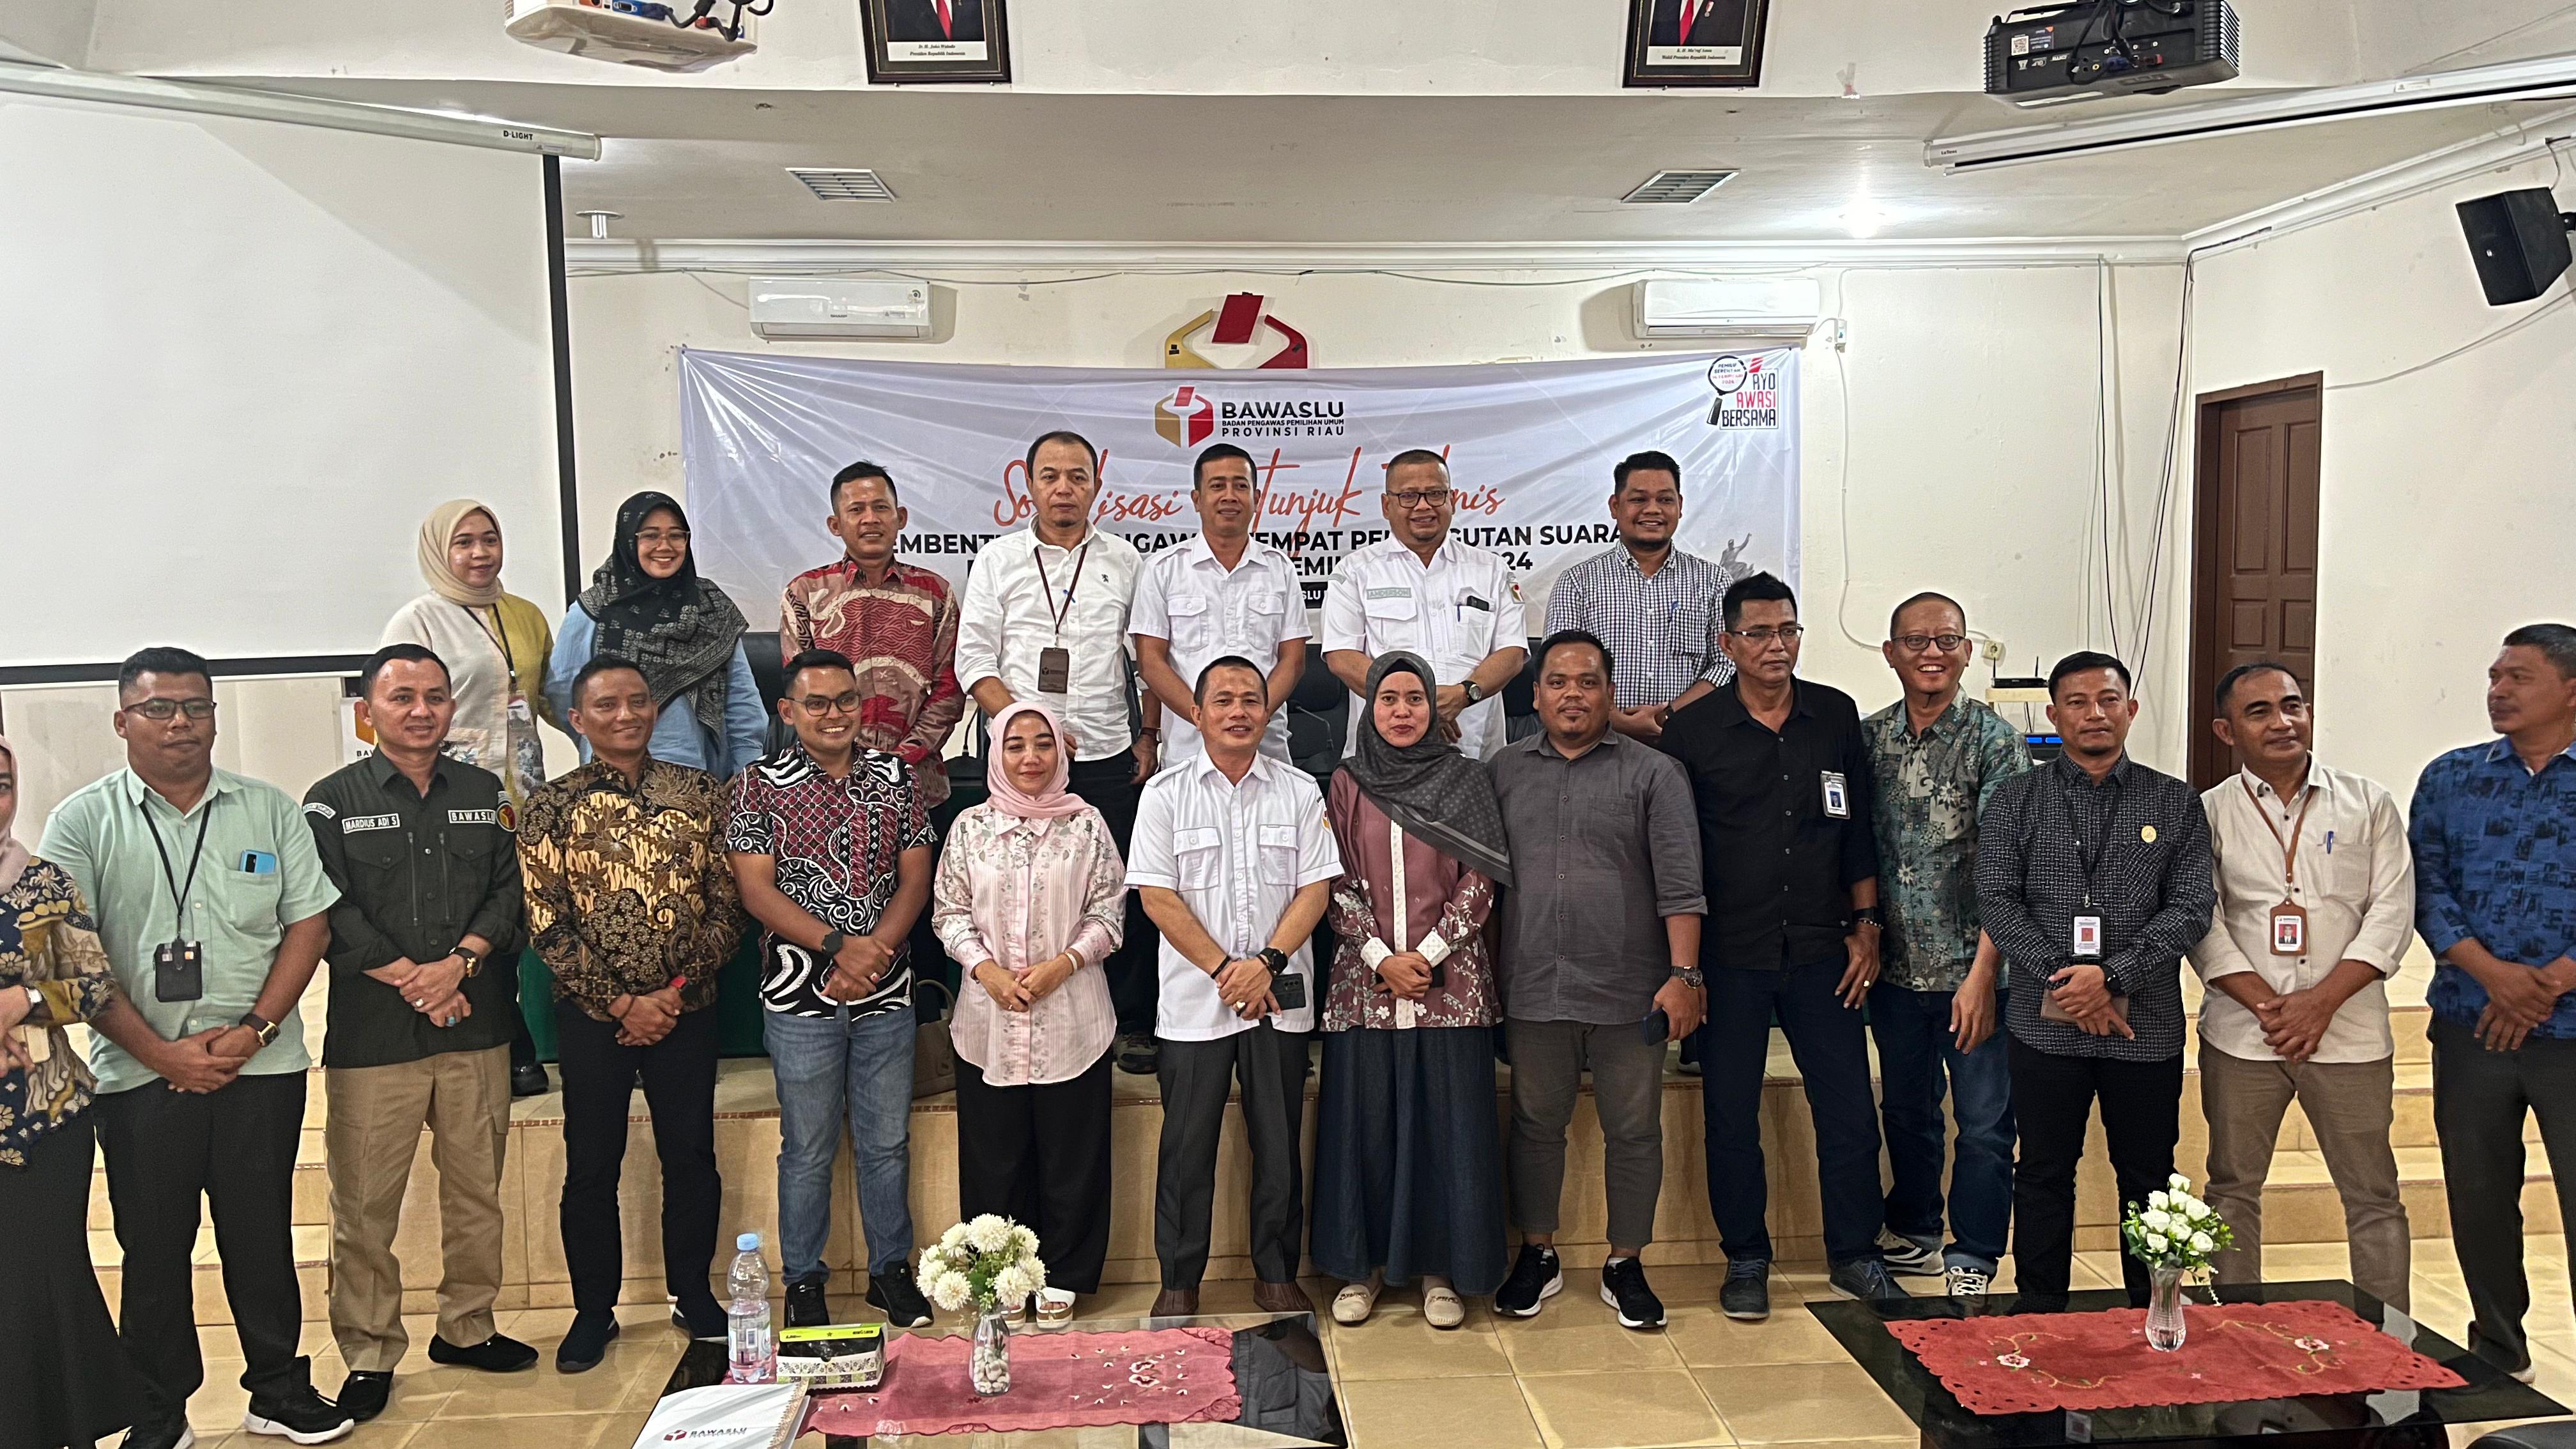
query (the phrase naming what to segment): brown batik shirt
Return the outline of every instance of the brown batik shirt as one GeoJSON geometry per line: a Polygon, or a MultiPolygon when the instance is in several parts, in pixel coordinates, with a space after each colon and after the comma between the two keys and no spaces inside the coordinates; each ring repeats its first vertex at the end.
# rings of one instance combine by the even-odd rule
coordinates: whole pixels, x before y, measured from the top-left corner
{"type": "Polygon", "coordinates": [[[925,808],[936,808],[950,793],[942,752],[947,736],[964,714],[966,699],[954,669],[961,607],[953,589],[941,575],[894,561],[881,584],[864,585],[856,562],[844,558],[794,577],[783,590],[780,645],[784,661],[812,647],[836,651],[851,659],[862,701],[857,742],[902,757],[914,770],[925,808]]]}
{"type": "Polygon", "coordinates": [[[705,771],[649,759],[635,784],[608,762],[597,759],[534,791],[525,804],[517,832],[525,881],[527,926],[532,943],[554,974],[557,999],[569,998],[594,1019],[605,1020],[616,996],[651,993],[679,980],[684,1012],[713,1004],[717,973],[736,947],[745,919],[723,849],[724,792],[721,783],[705,771]]]}

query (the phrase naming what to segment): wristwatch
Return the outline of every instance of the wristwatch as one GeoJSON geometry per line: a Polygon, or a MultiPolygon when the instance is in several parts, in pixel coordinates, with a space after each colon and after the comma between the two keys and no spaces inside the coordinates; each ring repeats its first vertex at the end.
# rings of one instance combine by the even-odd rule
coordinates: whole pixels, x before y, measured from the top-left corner
{"type": "Polygon", "coordinates": [[[1696,966],[1675,966],[1671,968],[1673,978],[1677,979],[1687,987],[1696,990],[1705,988],[1705,978],[1703,970],[1696,966]]]}
{"type": "Polygon", "coordinates": [[[1854,908],[1853,917],[1856,924],[1865,923],[1884,930],[1884,917],[1882,908],[1876,905],[1854,908]]]}
{"type": "Polygon", "coordinates": [[[1480,702],[1484,696],[1484,692],[1471,677],[1462,681],[1462,689],[1468,704],[1472,706],[1480,702]]]}
{"type": "Polygon", "coordinates": [[[1286,953],[1274,947],[1266,947],[1257,953],[1257,958],[1263,962],[1273,977],[1285,971],[1290,965],[1289,957],[1286,953]]]}
{"type": "Polygon", "coordinates": [[[280,1026],[263,1018],[254,1013],[245,1014],[236,1024],[253,1030],[262,1049],[270,1046],[278,1038],[280,1026]]]}
{"type": "Polygon", "coordinates": [[[826,958],[835,957],[846,940],[845,933],[835,928],[827,932],[816,949],[826,958]]]}
{"type": "Polygon", "coordinates": [[[470,948],[460,945],[451,953],[465,965],[463,974],[466,979],[472,979],[478,975],[483,963],[482,955],[470,948]]]}

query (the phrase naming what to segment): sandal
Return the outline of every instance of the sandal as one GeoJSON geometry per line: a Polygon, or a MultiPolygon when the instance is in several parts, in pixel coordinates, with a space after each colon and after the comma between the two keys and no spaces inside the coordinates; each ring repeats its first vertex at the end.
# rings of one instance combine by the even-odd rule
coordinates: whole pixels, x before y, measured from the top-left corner
{"type": "Polygon", "coordinates": [[[1373,1276],[1369,1281],[1348,1283],[1336,1293],[1331,1305],[1331,1313],[1335,1322],[1346,1326],[1355,1326],[1364,1323],[1372,1313],[1380,1288],[1380,1280],[1373,1276]]]}
{"type": "Polygon", "coordinates": [[[1454,1330],[1463,1324],[1466,1315],[1464,1301],[1447,1282],[1426,1283],[1422,1296],[1422,1312],[1427,1323],[1435,1329],[1454,1330]]]}
{"type": "Polygon", "coordinates": [[[1070,1292],[1049,1288],[1037,1294],[1035,1318],[1039,1328],[1047,1330],[1060,1329],[1069,1325],[1073,1320],[1076,1295],[1070,1292]]]}

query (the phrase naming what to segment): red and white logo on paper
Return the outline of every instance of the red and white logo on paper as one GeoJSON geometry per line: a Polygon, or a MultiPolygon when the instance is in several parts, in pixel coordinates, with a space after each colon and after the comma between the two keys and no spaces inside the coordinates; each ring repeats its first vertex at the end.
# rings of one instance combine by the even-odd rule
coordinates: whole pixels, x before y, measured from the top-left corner
{"type": "Polygon", "coordinates": [[[1155,427],[1158,434],[1174,447],[1195,448],[1211,436],[1215,427],[1215,404],[1193,385],[1182,385],[1171,396],[1154,404],[1155,427]]]}
{"type": "Polygon", "coordinates": [[[1776,369],[1766,370],[1763,357],[1725,354],[1711,361],[1707,377],[1716,395],[1709,416],[1709,425],[1723,429],[1776,430],[1780,424],[1779,392],[1780,375],[1776,369]]]}

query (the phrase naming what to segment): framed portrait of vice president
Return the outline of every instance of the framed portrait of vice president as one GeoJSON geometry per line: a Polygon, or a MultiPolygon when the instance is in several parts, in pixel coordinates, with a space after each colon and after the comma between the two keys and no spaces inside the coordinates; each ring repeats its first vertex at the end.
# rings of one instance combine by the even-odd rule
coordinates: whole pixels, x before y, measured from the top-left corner
{"type": "Polygon", "coordinates": [[[1008,83],[1011,79],[1004,0],[860,0],[868,80],[873,84],[936,83],[1008,83]]]}
{"type": "Polygon", "coordinates": [[[1630,0],[1629,29],[1624,55],[1623,84],[1629,87],[1750,86],[1758,85],[1768,0],[1630,0]]]}

